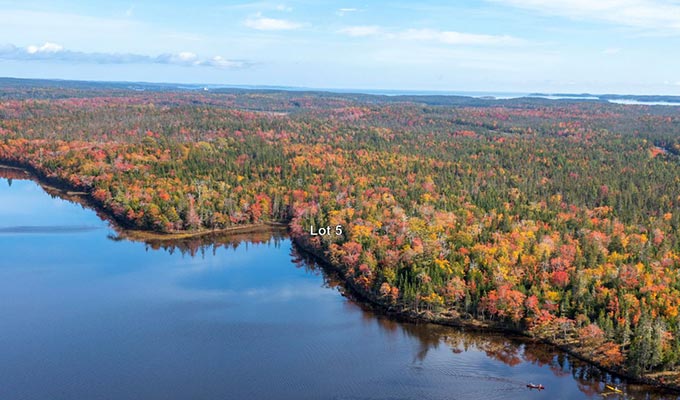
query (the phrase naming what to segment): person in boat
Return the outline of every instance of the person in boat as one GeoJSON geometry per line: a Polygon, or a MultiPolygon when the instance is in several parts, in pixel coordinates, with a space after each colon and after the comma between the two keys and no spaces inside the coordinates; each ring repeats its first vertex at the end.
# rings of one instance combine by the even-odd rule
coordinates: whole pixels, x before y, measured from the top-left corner
{"type": "Polygon", "coordinates": [[[531,383],[527,384],[527,386],[528,388],[533,389],[542,390],[546,388],[541,384],[536,384],[531,383]]]}

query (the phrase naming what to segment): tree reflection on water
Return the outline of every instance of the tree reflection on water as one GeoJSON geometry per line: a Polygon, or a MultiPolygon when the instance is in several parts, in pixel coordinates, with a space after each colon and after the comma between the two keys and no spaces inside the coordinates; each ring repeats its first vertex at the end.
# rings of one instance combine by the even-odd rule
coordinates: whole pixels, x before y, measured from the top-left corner
{"type": "MultiPolygon", "coordinates": [[[[393,335],[404,334],[417,340],[419,345],[414,354],[414,361],[423,362],[427,357],[430,350],[437,349],[441,346],[448,346],[453,354],[459,354],[473,350],[482,351],[488,357],[511,367],[526,363],[540,367],[547,367],[556,378],[572,376],[579,390],[587,397],[614,399],[640,399],[655,400],[680,398],[677,393],[662,391],[650,386],[628,382],[593,365],[585,362],[551,345],[534,341],[529,338],[505,333],[483,332],[426,323],[419,324],[399,322],[385,316],[356,300],[345,289],[338,275],[321,267],[316,260],[301,253],[294,247],[291,253],[292,260],[296,267],[322,275],[325,286],[340,291],[344,296],[349,298],[348,305],[360,309],[362,313],[362,319],[368,323],[377,323],[384,332],[393,335]],[[620,394],[611,391],[604,385],[611,385],[619,388],[624,392],[620,394]]],[[[527,382],[516,381],[497,377],[485,377],[489,379],[500,380],[524,386],[527,382]]]]}

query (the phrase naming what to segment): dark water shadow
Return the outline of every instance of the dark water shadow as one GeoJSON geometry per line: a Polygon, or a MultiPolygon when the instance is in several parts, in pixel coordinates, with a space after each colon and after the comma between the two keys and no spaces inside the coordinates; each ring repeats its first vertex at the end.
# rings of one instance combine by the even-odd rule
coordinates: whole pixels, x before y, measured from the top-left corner
{"type": "Polygon", "coordinates": [[[0,165],[0,178],[6,179],[8,185],[11,186],[13,180],[31,180],[31,175],[27,171],[18,168],[0,165]]]}
{"type": "MultiPolygon", "coordinates": [[[[215,255],[219,248],[235,250],[244,245],[246,249],[251,245],[265,244],[270,243],[278,248],[288,237],[285,229],[272,229],[255,232],[245,233],[209,234],[180,239],[153,239],[143,240],[147,250],[158,250],[165,251],[171,254],[178,252],[185,256],[205,258],[206,255],[215,255]]],[[[111,234],[107,237],[113,241],[134,240],[118,235],[111,234]]]]}
{"type": "Polygon", "coordinates": [[[0,234],[54,234],[77,233],[88,232],[101,229],[103,227],[91,226],[82,226],[76,225],[72,226],[66,225],[46,225],[42,226],[18,226],[0,227],[0,234]]]}

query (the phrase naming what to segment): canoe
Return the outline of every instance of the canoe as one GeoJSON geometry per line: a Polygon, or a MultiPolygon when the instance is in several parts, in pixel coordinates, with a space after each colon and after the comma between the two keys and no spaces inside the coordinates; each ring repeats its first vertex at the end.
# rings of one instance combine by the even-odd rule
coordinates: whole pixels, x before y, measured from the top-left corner
{"type": "Polygon", "coordinates": [[[605,385],[607,389],[611,390],[617,393],[623,393],[622,390],[621,390],[616,387],[609,385],[605,385]]]}

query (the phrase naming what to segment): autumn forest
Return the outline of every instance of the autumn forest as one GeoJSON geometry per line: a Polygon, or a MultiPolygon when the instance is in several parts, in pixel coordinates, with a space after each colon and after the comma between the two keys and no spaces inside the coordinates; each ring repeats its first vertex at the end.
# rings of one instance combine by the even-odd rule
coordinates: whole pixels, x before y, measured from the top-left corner
{"type": "Polygon", "coordinates": [[[42,181],[85,193],[88,200],[123,228],[165,234],[203,232],[284,222],[296,243],[337,269],[357,295],[386,309],[416,318],[520,331],[555,344],[611,370],[680,385],[680,322],[680,110],[676,107],[621,105],[600,101],[526,99],[488,100],[449,96],[388,96],[230,89],[204,91],[155,88],[136,90],[121,86],[83,86],[17,85],[7,82],[0,87],[0,163],[29,170],[42,181]],[[310,227],[342,226],[341,235],[310,236],[310,227]]]}

